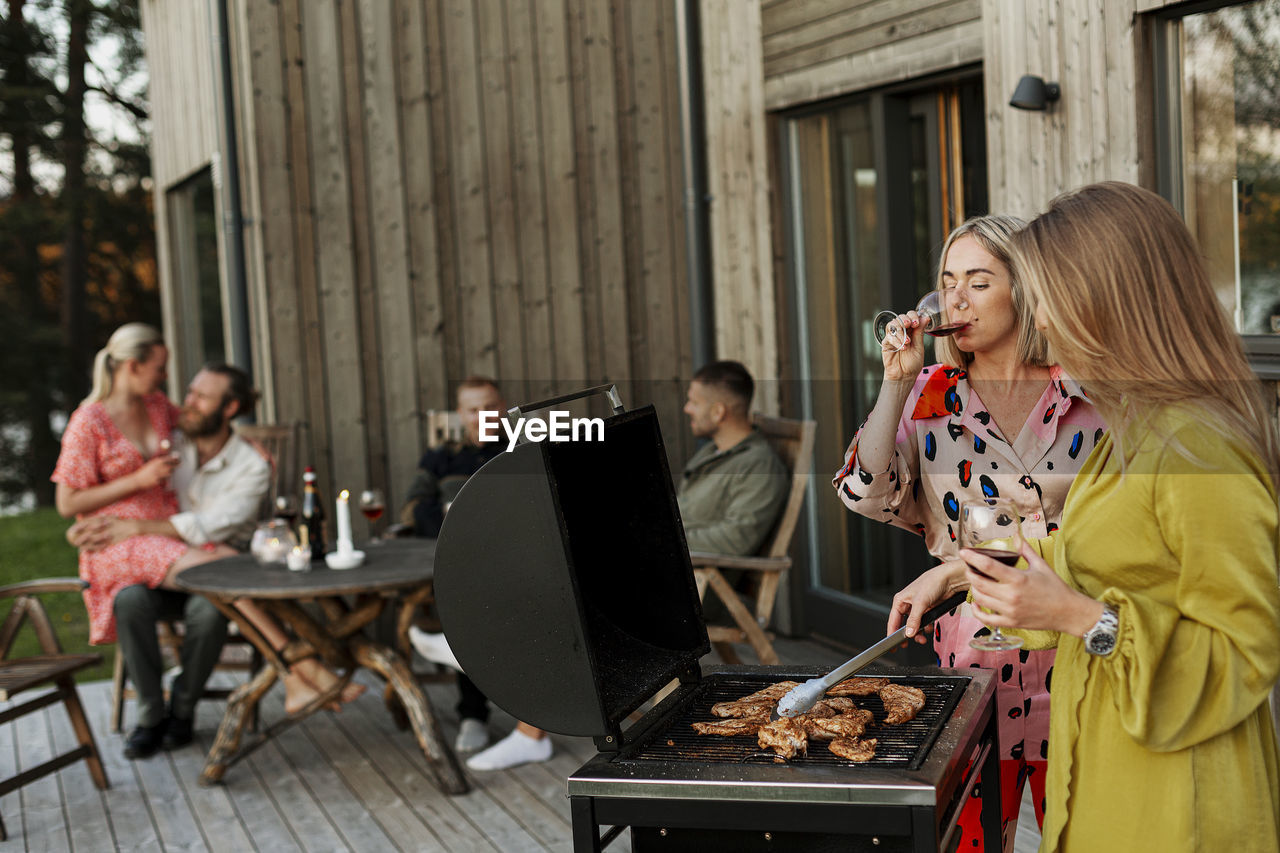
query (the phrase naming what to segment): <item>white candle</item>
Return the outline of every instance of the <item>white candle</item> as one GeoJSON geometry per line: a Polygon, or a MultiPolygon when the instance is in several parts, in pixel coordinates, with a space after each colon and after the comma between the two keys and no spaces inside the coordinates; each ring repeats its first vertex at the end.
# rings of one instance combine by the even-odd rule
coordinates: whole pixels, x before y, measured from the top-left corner
{"type": "Polygon", "coordinates": [[[351,536],[351,524],[349,508],[349,493],[346,489],[339,494],[336,503],[336,513],[338,537],[337,544],[337,552],[345,555],[353,552],[353,544],[351,536]]]}

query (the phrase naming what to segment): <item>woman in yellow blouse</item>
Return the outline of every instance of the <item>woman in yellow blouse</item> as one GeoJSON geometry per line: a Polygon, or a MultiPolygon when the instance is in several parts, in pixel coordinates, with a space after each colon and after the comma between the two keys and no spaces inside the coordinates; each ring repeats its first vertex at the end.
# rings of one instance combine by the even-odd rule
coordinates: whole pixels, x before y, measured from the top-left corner
{"type": "Polygon", "coordinates": [[[1277,440],[1265,397],[1245,358],[1238,337],[1216,298],[1192,238],[1173,207],[1153,193],[1125,184],[1103,183],[1062,194],[1015,239],[1015,268],[1036,302],[1036,320],[1065,369],[1077,377],[1111,428],[1077,476],[1066,502],[1061,531],[1025,551],[1026,572],[965,551],[974,603],[990,609],[989,625],[1060,631],[1051,718],[1043,850],[1280,851],[1280,755],[1266,700],[1280,673],[1280,589],[1277,585],[1277,440]]]}

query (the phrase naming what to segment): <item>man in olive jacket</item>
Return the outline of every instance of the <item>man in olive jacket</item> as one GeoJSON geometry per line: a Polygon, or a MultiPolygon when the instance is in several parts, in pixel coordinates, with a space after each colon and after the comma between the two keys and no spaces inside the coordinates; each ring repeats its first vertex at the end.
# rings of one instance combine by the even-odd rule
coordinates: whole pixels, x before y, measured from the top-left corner
{"type": "Polygon", "coordinates": [[[705,365],[692,377],[684,409],[695,437],[710,439],[686,463],[677,496],[689,550],[740,556],[755,555],[774,526],[788,494],[789,477],[785,467],[764,438],[752,427],[750,410],[755,384],[746,368],[736,361],[719,361],[705,365]]]}

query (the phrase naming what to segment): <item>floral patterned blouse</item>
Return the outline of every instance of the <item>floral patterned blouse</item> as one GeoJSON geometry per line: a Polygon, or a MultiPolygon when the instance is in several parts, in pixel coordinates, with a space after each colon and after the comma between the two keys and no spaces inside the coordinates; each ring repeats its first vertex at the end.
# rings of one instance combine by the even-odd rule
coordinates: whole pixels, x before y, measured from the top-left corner
{"type": "MultiPolygon", "coordinates": [[[[83,594],[90,621],[90,644],[114,643],[116,639],[113,606],[115,595],[126,586],[141,584],[154,588],[162,583],[170,566],[189,548],[185,543],[165,536],[151,535],[133,537],[97,552],[79,554],[79,575],[91,585],[83,594]]],[[[136,471],[146,462],[141,452],[118,428],[100,401],[77,407],[64,431],[59,459],[51,479],[76,490],[108,482],[136,471]]],[[[178,500],[170,487],[158,486],[134,494],[83,516],[109,515],[135,519],[163,519],[178,513],[178,500]]],[[[147,396],[146,405],[152,426],[160,440],[171,439],[178,412],[162,392],[147,396]]]]}
{"type": "MultiPolygon", "coordinates": [[[[956,538],[960,504],[966,500],[1000,496],[1013,498],[1023,517],[1022,531],[1028,539],[1043,538],[1059,526],[1066,496],[1076,473],[1104,433],[1104,422],[1078,385],[1057,366],[1051,367],[1049,383],[1019,433],[1010,440],[1000,430],[961,369],[937,363],[921,370],[899,422],[892,462],[884,472],[865,471],[857,459],[857,436],[846,451],[845,464],[832,481],[842,501],[856,513],[922,534],[930,553],[942,560],[958,558],[956,538]]],[[[1048,693],[1054,651],[980,652],[967,644],[983,626],[966,605],[935,623],[934,644],[941,667],[986,667],[999,672],[997,701],[1001,716],[1001,748],[1005,759],[1043,760],[1047,756],[1048,693]]]]}

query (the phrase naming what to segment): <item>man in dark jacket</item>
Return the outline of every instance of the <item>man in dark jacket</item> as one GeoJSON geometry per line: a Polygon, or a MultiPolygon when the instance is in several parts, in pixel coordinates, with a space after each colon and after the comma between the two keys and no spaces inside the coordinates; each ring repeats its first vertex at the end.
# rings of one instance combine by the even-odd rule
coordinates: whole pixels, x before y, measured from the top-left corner
{"type": "MultiPolygon", "coordinates": [[[[438,536],[448,507],[467,479],[504,449],[502,440],[482,441],[480,426],[480,412],[505,412],[507,406],[495,381],[486,377],[472,376],[462,381],[457,390],[457,410],[465,430],[462,442],[452,442],[426,452],[421,459],[418,472],[411,486],[402,516],[403,522],[411,524],[414,536],[433,538],[438,536]]],[[[485,695],[459,670],[458,681],[460,696],[457,708],[461,721],[454,748],[459,752],[473,752],[487,746],[489,739],[488,728],[489,706],[485,695]]],[[[442,634],[431,634],[411,626],[410,637],[414,647],[427,659],[437,663],[448,648],[442,634]]]]}

